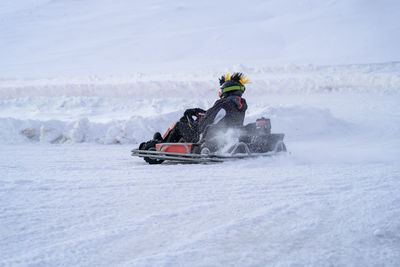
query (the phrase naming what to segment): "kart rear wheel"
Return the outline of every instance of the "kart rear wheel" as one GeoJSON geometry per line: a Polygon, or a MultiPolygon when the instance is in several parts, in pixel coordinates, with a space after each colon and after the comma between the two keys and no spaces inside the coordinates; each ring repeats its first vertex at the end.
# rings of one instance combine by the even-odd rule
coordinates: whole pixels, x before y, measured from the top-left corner
{"type": "MultiPolygon", "coordinates": [[[[142,146],[142,150],[156,151],[156,146],[157,142],[155,141],[149,141],[142,146]]],[[[157,159],[150,157],[145,157],[143,158],[147,163],[152,164],[160,164],[165,161],[163,160],[157,159]]]]}
{"type": "Polygon", "coordinates": [[[274,151],[275,152],[287,152],[286,146],[283,141],[279,141],[276,145],[274,151]]]}

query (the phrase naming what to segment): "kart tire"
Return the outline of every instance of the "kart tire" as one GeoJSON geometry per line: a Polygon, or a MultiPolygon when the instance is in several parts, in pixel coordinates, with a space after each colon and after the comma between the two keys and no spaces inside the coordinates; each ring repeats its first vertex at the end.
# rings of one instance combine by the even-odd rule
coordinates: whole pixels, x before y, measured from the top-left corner
{"type": "Polygon", "coordinates": [[[274,151],[275,152],[287,152],[286,145],[284,144],[285,143],[281,141],[277,143],[275,148],[274,151]]]}
{"type": "MultiPolygon", "coordinates": [[[[142,146],[142,150],[156,151],[156,144],[159,142],[155,141],[148,141],[142,146]]],[[[149,164],[160,164],[164,162],[164,160],[152,158],[150,157],[144,157],[143,159],[149,164]]]]}

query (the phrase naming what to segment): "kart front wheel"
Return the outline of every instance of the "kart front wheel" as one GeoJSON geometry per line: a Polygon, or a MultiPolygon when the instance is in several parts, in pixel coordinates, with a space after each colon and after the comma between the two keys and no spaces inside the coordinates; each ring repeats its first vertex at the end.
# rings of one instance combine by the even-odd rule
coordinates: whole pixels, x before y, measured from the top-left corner
{"type": "MultiPolygon", "coordinates": [[[[141,150],[156,151],[156,146],[157,142],[155,141],[149,141],[147,142],[141,146],[141,150]]],[[[145,157],[143,158],[147,163],[152,164],[160,164],[165,161],[164,160],[152,158],[153,157],[145,157]]]]}

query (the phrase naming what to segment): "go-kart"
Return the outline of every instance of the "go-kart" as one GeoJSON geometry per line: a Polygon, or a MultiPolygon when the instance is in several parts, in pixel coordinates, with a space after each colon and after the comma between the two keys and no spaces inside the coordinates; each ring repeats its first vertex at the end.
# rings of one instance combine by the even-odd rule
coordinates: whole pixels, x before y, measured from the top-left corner
{"type": "Polygon", "coordinates": [[[283,141],[285,135],[281,133],[271,133],[271,124],[270,120],[262,117],[254,122],[241,127],[229,128],[222,128],[217,125],[209,125],[200,136],[199,141],[194,143],[189,143],[184,141],[175,143],[165,142],[175,125],[173,124],[162,137],[160,133],[155,133],[152,140],[147,141],[140,144],[138,149],[132,149],[132,156],[142,157],[148,164],[160,164],[166,161],[197,163],[222,162],[231,159],[236,159],[275,155],[277,153],[286,152],[286,147],[283,141]]]}

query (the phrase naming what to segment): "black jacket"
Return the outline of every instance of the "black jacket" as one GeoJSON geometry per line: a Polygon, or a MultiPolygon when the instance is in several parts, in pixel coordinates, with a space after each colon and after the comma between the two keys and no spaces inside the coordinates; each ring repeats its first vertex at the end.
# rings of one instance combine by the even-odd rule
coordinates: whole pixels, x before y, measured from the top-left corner
{"type": "Polygon", "coordinates": [[[211,108],[207,110],[205,116],[199,119],[197,129],[198,133],[202,133],[208,125],[215,124],[222,128],[228,128],[233,127],[242,126],[247,108],[247,104],[245,99],[238,96],[231,95],[227,97],[217,100],[211,108]]]}

